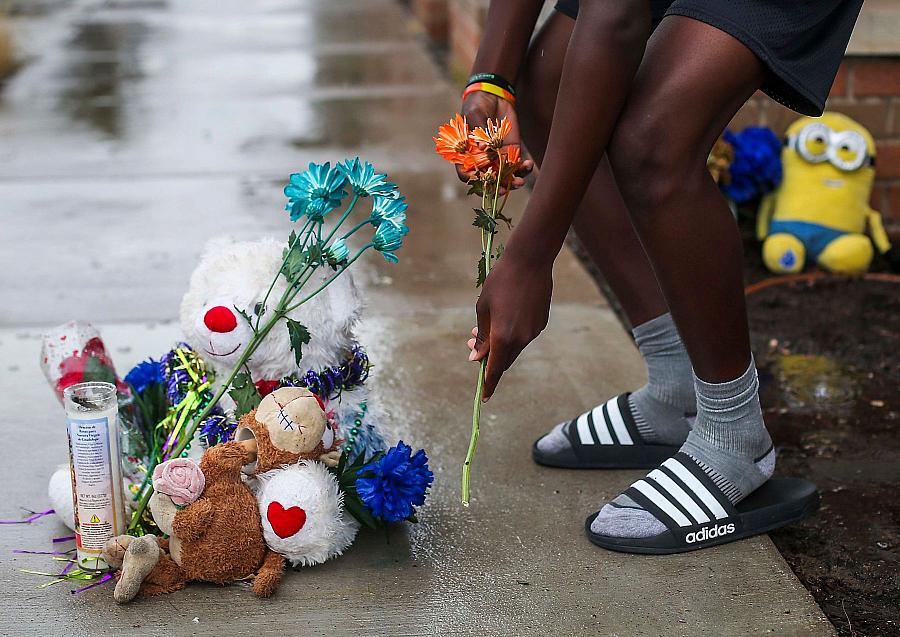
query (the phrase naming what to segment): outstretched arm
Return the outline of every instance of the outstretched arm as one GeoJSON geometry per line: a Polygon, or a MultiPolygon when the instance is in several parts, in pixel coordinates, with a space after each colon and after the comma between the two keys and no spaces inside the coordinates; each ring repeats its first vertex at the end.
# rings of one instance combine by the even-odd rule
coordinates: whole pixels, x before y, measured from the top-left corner
{"type": "Polygon", "coordinates": [[[173,525],[173,530],[176,537],[183,541],[191,542],[198,539],[204,535],[213,518],[213,508],[208,499],[201,498],[175,514],[173,525]]]}
{"type": "Polygon", "coordinates": [[[552,287],[552,265],[562,246],[576,210],[605,151],[632,80],[638,68],[650,30],[650,12],[647,0],[582,0],[564,63],[554,116],[541,172],[529,203],[502,256],[488,277],[477,305],[478,325],[476,361],[488,356],[484,397],[489,398],[501,376],[522,350],[547,324],[552,287]]]}

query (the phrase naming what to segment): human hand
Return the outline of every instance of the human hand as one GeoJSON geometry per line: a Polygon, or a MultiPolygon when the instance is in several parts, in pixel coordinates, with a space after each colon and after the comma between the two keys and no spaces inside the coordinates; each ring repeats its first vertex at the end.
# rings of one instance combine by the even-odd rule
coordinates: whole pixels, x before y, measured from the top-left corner
{"type": "Polygon", "coordinates": [[[524,348],[541,333],[548,323],[552,289],[552,265],[521,263],[506,255],[497,261],[486,279],[476,306],[478,325],[472,332],[473,338],[467,342],[471,351],[469,361],[480,361],[487,357],[483,401],[487,401],[493,394],[502,375],[512,364],[524,348]]]}
{"type": "MultiPolygon", "coordinates": [[[[516,112],[513,105],[508,101],[490,93],[475,91],[467,96],[463,102],[461,112],[465,117],[470,129],[476,127],[484,127],[488,119],[499,120],[506,117],[511,126],[511,131],[504,140],[504,145],[517,145],[521,144],[516,112]]],[[[521,162],[521,168],[515,173],[510,189],[516,189],[524,186],[526,177],[533,169],[533,160],[526,159],[521,162]]],[[[467,183],[473,178],[474,174],[463,170],[462,166],[457,165],[456,170],[460,180],[467,183]]],[[[501,188],[499,195],[504,195],[507,189],[501,188]]]]}

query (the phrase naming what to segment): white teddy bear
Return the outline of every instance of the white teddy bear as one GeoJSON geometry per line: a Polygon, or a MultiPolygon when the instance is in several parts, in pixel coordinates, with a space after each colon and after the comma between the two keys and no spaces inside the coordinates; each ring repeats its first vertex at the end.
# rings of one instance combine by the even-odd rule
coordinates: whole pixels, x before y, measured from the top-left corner
{"type": "MultiPolygon", "coordinates": [[[[218,383],[225,379],[242,353],[253,332],[242,312],[254,322],[274,276],[282,265],[285,243],[270,239],[251,241],[235,241],[229,238],[215,238],[208,243],[182,300],[180,322],[187,343],[205,359],[215,372],[218,383]]],[[[290,313],[288,317],[307,327],[312,340],[304,347],[299,369],[291,349],[287,325],[276,325],[249,359],[247,367],[255,384],[271,389],[277,381],[293,374],[302,379],[312,372],[314,376],[341,366],[360,352],[354,332],[362,307],[361,296],[350,272],[345,272],[309,301],[290,313]]],[[[329,395],[313,386],[308,386],[323,399],[326,411],[332,413],[341,435],[354,456],[365,449],[367,456],[386,447],[378,427],[379,413],[365,386],[360,384],[345,390],[337,388],[329,395]]],[[[329,268],[322,266],[304,288],[312,290],[335,273],[329,268]]],[[[274,305],[285,290],[286,279],[279,276],[266,304],[274,305]]],[[[232,407],[227,397],[222,403],[225,408],[232,407]]]]}

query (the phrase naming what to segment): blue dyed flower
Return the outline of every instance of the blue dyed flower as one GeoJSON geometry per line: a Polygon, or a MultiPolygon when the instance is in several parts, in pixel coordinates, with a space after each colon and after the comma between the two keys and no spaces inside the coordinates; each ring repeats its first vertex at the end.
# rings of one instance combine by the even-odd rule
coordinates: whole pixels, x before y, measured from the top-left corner
{"type": "Polygon", "coordinates": [[[129,371],[124,380],[131,386],[138,395],[142,395],[149,386],[163,383],[165,379],[161,364],[151,358],[145,361],[139,363],[129,371]]]}
{"type": "Polygon", "coordinates": [[[370,510],[374,517],[390,522],[396,522],[410,518],[414,512],[414,507],[424,504],[426,492],[433,481],[433,474],[428,467],[428,459],[424,450],[419,450],[413,456],[411,447],[400,441],[396,446],[391,448],[379,459],[363,466],[357,473],[356,488],[360,499],[370,510]]]}
{"type": "Polygon", "coordinates": [[[724,135],[725,141],[734,146],[735,158],[730,167],[730,184],[724,187],[725,194],[736,203],[743,203],[755,199],[772,191],[779,185],[782,179],[782,167],[780,158],[781,143],[772,130],[764,127],[749,127],[737,134],[727,130],[724,135]]]}
{"type": "MultiPolygon", "coordinates": [[[[374,198],[372,211],[370,215],[370,221],[376,228],[385,222],[395,225],[398,229],[405,228],[406,212],[408,205],[405,201],[405,197],[401,197],[394,199],[378,196],[374,198]]],[[[405,235],[408,229],[401,233],[405,235]]]]}
{"type": "Polygon", "coordinates": [[[322,221],[327,213],[341,205],[341,200],[348,195],[343,188],[347,181],[346,174],[337,166],[333,167],[327,162],[323,164],[310,163],[307,171],[303,173],[295,173],[290,176],[290,182],[284,189],[284,194],[290,199],[285,209],[290,212],[291,221],[296,221],[304,215],[315,221],[322,221]]]}
{"type": "Polygon", "coordinates": [[[325,253],[325,258],[328,263],[333,266],[337,266],[346,263],[350,255],[350,251],[344,239],[337,239],[327,249],[325,253]]]}
{"type": "Polygon", "coordinates": [[[394,198],[398,197],[399,193],[396,185],[386,181],[386,175],[375,173],[374,166],[366,161],[361,163],[358,157],[352,160],[348,159],[338,165],[345,175],[354,193],[362,197],[373,195],[394,198]]]}
{"type": "Polygon", "coordinates": [[[373,240],[373,245],[375,249],[381,252],[386,261],[393,263],[397,263],[399,259],[392,253],[402,247],[402,237],[408,232],[408,228],[402,223],[398,225],[393,223],[381,223],[377,228],[373,240]]]}

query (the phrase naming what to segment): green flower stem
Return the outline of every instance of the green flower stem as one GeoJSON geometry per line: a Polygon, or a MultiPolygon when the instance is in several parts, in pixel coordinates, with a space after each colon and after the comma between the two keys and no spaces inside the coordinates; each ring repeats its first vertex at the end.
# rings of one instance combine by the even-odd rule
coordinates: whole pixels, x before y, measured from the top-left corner
{"type": "Polygon", "coordinates": [[[337,231],[342,225],[352,212],[354,208],[360,197],[358,194],[355,194],[349,205],[347,209],[343,214],[337,223],[325,239],[325,243],[329,242],[337,231]]]}
{"type": "MultiPolygon", "coordinates": [[[[470,487],[471,467],[477,447],[480,431],[480,422],[487,358],[486,356],[480,363],[473,408],[472,427],[471,436],[464,463],[462,475],[461,499],[463,506],[468,506],[470,499],[470,487]]],[[[488,231],[482,230],[481,236],[485,259],[485,271],[486,275],[490,273],[491,267],[494,231],[488,231]]],[[[496,219],[499,190],[499,177],[502,173],[503,161],[501,156],[499,160],[498,171],[498,180],[494,185],[493,197],[490,208],[487,212],[492,219],[496,219]]],[[[482,195],[483,209],[486,197],[482,195]]]]}
{"type": "MultiPolygon", "coordinates": [[[[301,299],[299,302],[286,308],[285,312],[291,312],[305,303],[328,286],[356,261],[367,249],[374,245],[370,243],[362,247],[353,258],[330,278],[309,294],[301,299]]],[[[288,302],[292,301],[294,297],[292,296],[288,301],[288,302]]]]}
{"type": "Polygon", "coordinates": [[[351,230],[344,234],[341,238],[345,240],[362,228],[372,223],[371,219],[368,218],[354,226],[351,230]]]}
{"type": "MultiPolygon", "coordinates": [[[[294,242],[290,243],[280,266],[267,291],[261,304],[261,309],[264,309],[271,293],[278,280],[295,244],[303,235],[305,244],[305,236],[304,234],[312,221],[311,219],[307,219],[306,223],[304,224],[299,233],[294,236],[294,242]]],[[[254,329],[258,330],[262,312],[257,317],[256,324],[254,329]]]]}

